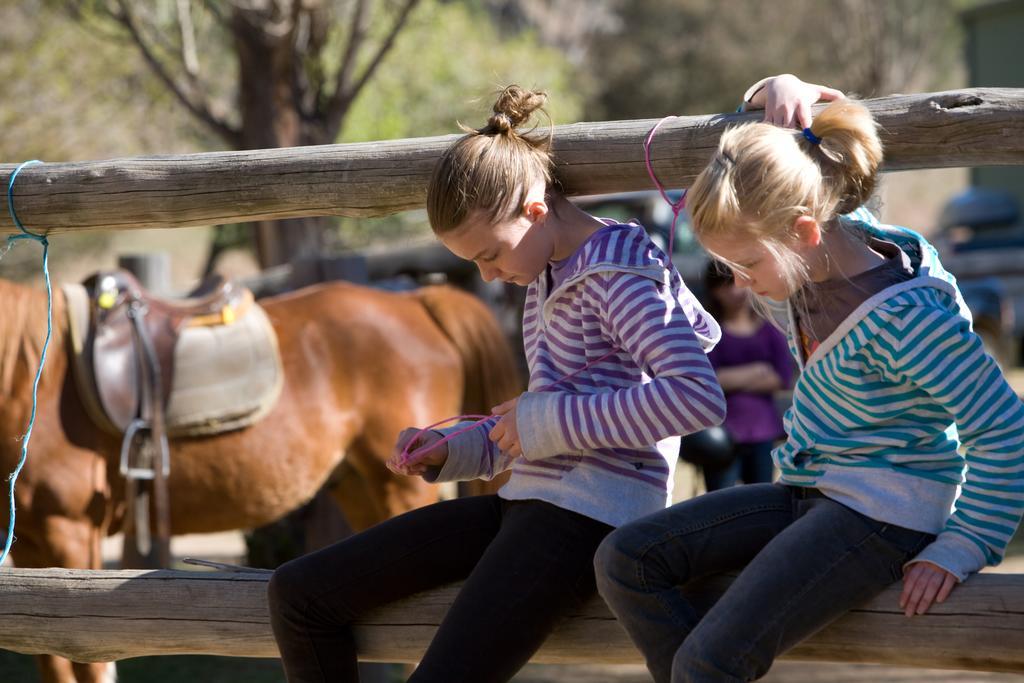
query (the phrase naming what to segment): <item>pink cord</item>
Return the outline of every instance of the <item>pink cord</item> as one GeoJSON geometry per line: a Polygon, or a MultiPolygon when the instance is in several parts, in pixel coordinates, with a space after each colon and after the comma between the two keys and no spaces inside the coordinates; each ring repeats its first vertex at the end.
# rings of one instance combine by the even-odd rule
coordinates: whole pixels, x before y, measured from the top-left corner
{"type": "Polygon", "coordinates": [[[414,464],[428,452],[440,445],[446,443],[453,438],[472,429],[490,419],[491,415],[461,415],[444,419],[420,429],[408,442],[398,457],[397,467],[404,467],[414,464]],[[437,426],[454,421],[462,421],[467,419],[476,420],[471,424],[443,437],[440,441],[421,447],[411,452],[409,448],[418,441],[421,435],[437,426]]]}
{"type": "MultiPolygon", "coordinates": [[[[478,415],[460,415],[442,420],[419,430],[403,449],[397,460],[397,467],[404,467],[414,464],[428,452],[457,436],[471,430],[497,415],[490,415],[484,416],[478,415]],[[419,448],[410,452],[409,447],[416,443],[422,434],[442,424],[468,419],[476,421],[445,436],[439,441],[419,448]]],[[[613,349],[599,358],[589,362],[583,366],[552,383],[536,389],[539,392],[546,391],[575,376],[584,370],[603,361],[618,352],[618,349],[613,349]]]]}
{"type": "Polygon", "coordinates": [[[685,209],[686,203],[687,191],[684,190],[678,202],[672,202],[654,170],[650,156],[650,148],[657,130],[665,121],[677,117],[673,116],[668,116],[661,119],[650,131],[644,141],[644,151],[646,168],[651,179],[664,200],[668,203],[672,210],[673,216],[669,234],[667,255],[671,264],[675,232],[680,213],[685,209]]]}

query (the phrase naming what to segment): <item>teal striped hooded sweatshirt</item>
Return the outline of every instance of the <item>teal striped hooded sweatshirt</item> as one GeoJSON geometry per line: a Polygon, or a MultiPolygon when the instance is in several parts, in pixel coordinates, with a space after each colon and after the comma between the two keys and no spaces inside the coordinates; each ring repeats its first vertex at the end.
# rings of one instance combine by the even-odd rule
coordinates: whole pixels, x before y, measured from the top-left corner
{"type": "Polygon", "coordinates": [[[785,422],[788,440],[772,453],[784,484],[818,487],[827,496],[878,520],[938,535],[912,562],[931,561],[962,579],[985,566],[999,563],[1024,511],[1024,404],[1014,393],[972,329],[971,316],[951,274],[945,272],[932,245],[909,229],[880,225],[864,209],[843,218],[876,237],[896,243],[910,256],[916,277],[885,289],[864,302],[807,358],[803,357],[791,307],[789,311],[789,346],[802,369],[785,422]]]}

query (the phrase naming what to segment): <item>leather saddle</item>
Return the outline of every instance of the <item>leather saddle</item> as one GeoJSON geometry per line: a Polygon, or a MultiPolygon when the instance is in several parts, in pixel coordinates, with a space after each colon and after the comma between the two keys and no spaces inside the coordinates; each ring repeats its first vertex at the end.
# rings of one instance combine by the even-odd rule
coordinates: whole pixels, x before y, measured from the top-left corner
{"type": "MultiPolygon", "coordinates": [[[[129,482],[129,515],[135,491],[152,490],[155,495],[158,540],[169,548],[166,489],[170,468],[168,437],[213,434],[249,425],[271,410],[279,395],[284,380],[275,331],[247,288],[219,279],[208,281],[184,299],[163,298],[150,293],[126,270],[97,273],[79,285],[65,285],[76,384],[88,413],[99,428],[122,437],[119,469],[129,482]]],[[[136,509],[135,517],[146,513],[136,509]]]]}
{"type": "Polygon", "coordinates": [[[213,283],[205,294],[180,300],[174,300],[157,297],[146,291],[128,271],[116,271],[95,276],[85,283],[92,292],[94,327],[92,337],[91,361],[98,397],[105,414],[122,434],[146,411],[146,402],[156,402],[165,407],[170,396],[174,374],[174,351],[183,330],[188,325],[209,324],[230,324],[252,304],[252,295],[245,289],[223,281],[213,283]]]}
{"type": "Polygon", "coordinates": [[[183,300],[163,298],[148,293],[128,271],[99,272],[79,285],[65,285],[63,289],[68,306],[76,384],[91,419],[109,434],[124,435],[143,426],[138,422],[164,418],[167,436],[205,436],[245,427],[263,417],[275,405],[283,383],[283,372],[274,329],[248,289],[218,278],[205,283],[183,300]]]}

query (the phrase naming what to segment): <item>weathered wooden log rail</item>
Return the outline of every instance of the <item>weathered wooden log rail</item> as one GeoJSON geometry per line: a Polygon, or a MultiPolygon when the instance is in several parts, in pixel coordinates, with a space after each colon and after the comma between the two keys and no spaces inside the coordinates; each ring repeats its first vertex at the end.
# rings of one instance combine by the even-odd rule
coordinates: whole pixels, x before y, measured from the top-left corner
{"type": "MultiPolygon", "coordinates": [[[[166,571],[98,571],[55,569],[7,569],[0,571],[0,648],[28,654],[53,653],[79,661],[101,661],[160,654],[200,654],[255,657],[278,656],[269,626],[265,595],[268,574],[166,571]]],[[[956,589],[944,605],[937,605],[925,616],[906,619],[897,607],[898,588],[894,586],[862,609],[855,610],[787,654],[788,658],[995,671],[1024,671],[1024,575],[980,574],[956,589]]],[[[419,594],[374,611],[359,622],[356,632],[361,658],[370,661],[417,662],[459,588],[455,585],[419,594]]],[[[640,657],[603,604],[597,598],[573,614],[539,652],[534,661],[554,663],[640,663],[640,657]]]]}
{"type": "MultiPolygon", "coordinates": [[[[168,228],[316,215],[377,216],[423,206],[426,182],[435,159],[454,136],[311,147],[132,158],[74,163],[53,163],[25,168],[17,178],[15,193],[19,218],[34,230],[54,232],[95,229],[168,228]]],[[[945,92],[888,96],[866,102],[882,127],[887,171],[962,166],[1024,164],[1024,89],[977,88],[945,92]]],[[[651,188],[644,166],[641,142],[655,120],[568,124],[556,127],[557,172],[568,194],[576,195],[635,190],[651,188]]],[[[755,113],[679,117],[660,127],[652,155],[659,175],[669,186],[686,186],[705,164],[725,126],[761,117],[755,113]]],[[[6,211],[0,213],[0,235],[16,230],[6,211]]],[[[1,164],[0,175],[5,185],[16,164],[1,164]]]]}

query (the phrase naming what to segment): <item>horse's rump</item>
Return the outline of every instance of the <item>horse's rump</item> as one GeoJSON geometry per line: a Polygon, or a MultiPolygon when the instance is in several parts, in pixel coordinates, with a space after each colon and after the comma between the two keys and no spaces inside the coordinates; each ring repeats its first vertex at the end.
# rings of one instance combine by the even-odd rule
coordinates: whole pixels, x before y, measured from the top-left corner
{"type": "MultiPolygon", "coordinates": [[[[414,294],[457,349],[463,361],[464,383],[463,414],[489,414],[492,407],[518,396],[523,389],[511,347],[492,313],[480,299],[456,289],[445,286],[432,286],[419,289],[414,294]]],[[[508,480],[508,473],[504,473],[490,481],[477,480],[463,483],[460,488],[463,495],[481,495],[495,492],[508,480]]]]}
{"type": "Polygon", "coordinates": [[[413,293],[457,349],[463,362],[465,380],[463,410],[468,414],[486,414],[493,407],[518,395],[522,390],[512,350],[493,314],[479,298],[449,286],[431,286],[418,289],[413,293]]]}

